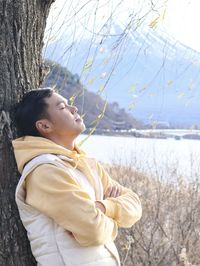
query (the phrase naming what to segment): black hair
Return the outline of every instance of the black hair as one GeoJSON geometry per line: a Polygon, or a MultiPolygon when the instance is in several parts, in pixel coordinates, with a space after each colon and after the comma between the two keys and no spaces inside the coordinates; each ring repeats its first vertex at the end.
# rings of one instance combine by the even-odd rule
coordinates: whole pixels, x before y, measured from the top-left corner
{"type": "Polygon", "coordinates": [[[24,136],[28,135],[33,136],[41,136],[37,129],[35,125],[36,121],[43,118],[48,118],[48,115],[46,111],[48,105],[45,101],[46,98],[50,98],[54,92],[57,92],[52,88],[44,88],[42,89],[36,89],[29,92],[24,95],[22,99],[14,108],[14,120],[16,127],[17,125],[18,135],[20,136],[24,136]]]}

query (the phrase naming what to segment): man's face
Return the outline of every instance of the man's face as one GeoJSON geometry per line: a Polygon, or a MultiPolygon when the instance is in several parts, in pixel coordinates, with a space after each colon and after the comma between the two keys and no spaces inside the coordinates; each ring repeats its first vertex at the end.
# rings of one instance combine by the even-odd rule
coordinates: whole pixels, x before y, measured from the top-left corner
{"type": "Polygon", "coordinates": [[[46,98],[45,101],[48,105],[48,106],[46,110],[49,116],[49,119],[47,119],[49,125],[51,129],[50,133],[53,134],[60,136],[66,136],[75,137],[85,130],[85,126],[82,119],[80,117],[77,112],[79,110],[74,106],[70,106],[65,98],[60,95],[54,92],[50,98],[46,98]]]}

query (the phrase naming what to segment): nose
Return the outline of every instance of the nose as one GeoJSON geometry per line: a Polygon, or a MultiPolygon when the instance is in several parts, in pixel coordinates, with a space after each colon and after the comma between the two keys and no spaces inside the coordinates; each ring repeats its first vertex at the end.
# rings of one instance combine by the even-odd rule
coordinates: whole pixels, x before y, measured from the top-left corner
{"type": "Polygon", "coordinates": [[[75,106],[71,106],[71,111],[73,114],[77,112],[78,112],[78,108],[75,106]]]}

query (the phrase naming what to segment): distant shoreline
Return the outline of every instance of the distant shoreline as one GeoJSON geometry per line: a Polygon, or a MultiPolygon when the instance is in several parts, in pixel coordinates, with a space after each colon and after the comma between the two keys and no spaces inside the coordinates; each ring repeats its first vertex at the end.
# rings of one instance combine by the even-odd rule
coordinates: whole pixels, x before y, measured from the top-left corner
{"type": "MultiPolygon", "coordinates": [[[[129,131],[124,131],[126,130],[120,131],[116,131],[102,130],[96,129],[98,130],[94,131],[93,135],[105,136],[120,137],[131,137],[140,138],[159,139],[164,139],[173,138],[176,140],[186,139],[191,140],[200,140],[200,130],[196,130],[188,129],[189,130],[183,129],[165,129],[159,130],[161,129],[156,129],[136,130],[136,129],[129,131]]],[[[84,132],[85,136],[89,134],[89,129],[88,129],[84,132]]]]}

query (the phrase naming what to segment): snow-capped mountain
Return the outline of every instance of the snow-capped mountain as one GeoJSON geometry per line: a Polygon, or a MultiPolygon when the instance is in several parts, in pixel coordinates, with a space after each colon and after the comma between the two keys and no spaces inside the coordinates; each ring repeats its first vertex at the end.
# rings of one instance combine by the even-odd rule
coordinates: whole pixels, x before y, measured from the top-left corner
{"type": "Polygon", "coordinates": [[[198,87],[200,83],[200,53],[180,43],[162,31],[152,29],[131,31],[122,31],[118,24],[112,27],[112,33],[110,37],[104,34],[88,39],[82,39],[69,43],[69,36],[63,37],[55,42],[48,45],[45,51],[44,56],[68,67],[71,72],[78,73],[81,77],[82,82],[86,85],[89,90],[103,92],[109,101],[116,101],[123,107],[134,115],[133,116],[147,123],[157,122],[174,126],[185,126],[200,125],[200,111],[199,107],[200,95],[200,91],[198,87]]]}

